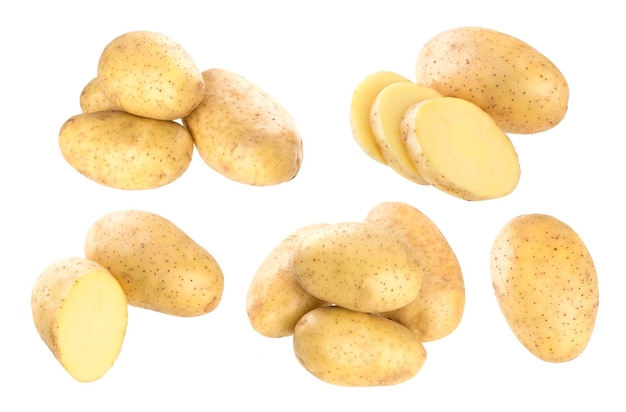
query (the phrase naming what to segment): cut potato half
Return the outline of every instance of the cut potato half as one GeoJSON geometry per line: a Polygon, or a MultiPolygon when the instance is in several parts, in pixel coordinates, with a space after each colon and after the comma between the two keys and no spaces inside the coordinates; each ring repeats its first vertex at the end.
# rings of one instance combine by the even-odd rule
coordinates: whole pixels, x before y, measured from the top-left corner
{"type": "Polygon", "coordinates": [[[111,367],[119,355],[126,330],[128,310],[126,297],[118,281],[102,266],[85,258],[73,257],[59,260],[48,266],[37,280],[33,288],[31,302],[33,319],[40,336],[60,363],[73,378],[82,382],[90,382],[101,378],[111,367]]]}
{"type": "Polygon", "coordinates": [[[467,200],[484,200],[502,197],[512,192],[520,179],[520,168],[518,156],[512,143],[506,134],[487,113],[471,102],[456,97],[441,97],[443,98],[426,100],[411,107],[405,114],[401,123],[401,129],[408,155],[414,162],[419,173],[435,187],[451,195],[467,200]]]}
{"type": "Polygon", "coordinates": [[[370,125],[370,109],[378,93],[390,84],[398,82],[410,82],[410,80],[396,73],[389,71],[379,71],[371,74],[364,78],[357,86],[353,93],[351,104],[350,117],[351,129],[354,137],[357,143],[366,154],[373,159],[385,165],[386,163],[378,147],[370,125]]]}
{"type": "Polygon", "coordinates": [[[377,95],[370,109],[370,119],[372,131],[377,145],[387,165],[404,177],[417,183],[425,185],[430,184],[418,172],[412,160],[408,156],[400,129],[400,123],[405,112],[413,105],[427,99],[441,97],[443,96],[436,91],[426,86],[410,82],[399,82],[387,86],[377,95]]]}

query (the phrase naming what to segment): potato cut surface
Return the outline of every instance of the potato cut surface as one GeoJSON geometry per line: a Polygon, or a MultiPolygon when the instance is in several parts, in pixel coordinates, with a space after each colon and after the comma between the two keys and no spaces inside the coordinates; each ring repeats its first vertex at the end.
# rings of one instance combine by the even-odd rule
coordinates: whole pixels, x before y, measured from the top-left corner
{"type": "Polygon", "coordinates": [[[371,107],[379,92],[392,83],[401,82],[410,82],[408,79],[396,73],[388,71],[380,71],[371,74],[363,79],[357,86],[352,97],[350,115],[350,119],[353,136],[363,151],[371,158],[381,163],[386,164],[385,160],[379,149],[372,131],[370,121],[370,115],[371,107]]]}
{"type": "Polygon", "coordinates": [[[421,102],[411,107],[404,115],[401,126],[408,154],[415,163],[419,173],[434,186],[447,193],[466,200],[482,200],[502,197],[513,191],[520,179],[520,167],[517,153],[509,138],[487,113],[474,104],[459,98],[445,97],[421,102]]]}
{"type": "Polygon", "coordinates": [[[386,163],[402,176],[417,183],[426,185],[430,184],[418,172],[413,162],[408,156],[400,130],[400,123],[405,112],[413,105],[427,99],[432,98],[442,97],[436,90],[411,82],[398,82],[386,86],[377,96],[372,105],[370,113],[370,120],[374,138],[386,163]]]}

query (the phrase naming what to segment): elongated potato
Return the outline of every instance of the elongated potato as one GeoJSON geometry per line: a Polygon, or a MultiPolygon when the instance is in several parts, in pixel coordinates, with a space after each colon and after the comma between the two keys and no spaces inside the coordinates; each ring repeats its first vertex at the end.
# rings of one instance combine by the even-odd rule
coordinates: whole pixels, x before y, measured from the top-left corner
{"type": "Polygon", "coordinates": [[[217,262],[209,252],[191,238],[172,222],[155,213],[139,210],[124,210],[110,213],[97,220],[88,231],[85,241],[85,256],[107,268],[120,283],[131,305],[172,315],[186,317],[203,315],[212,311],[217,307],[221,299],[224,286],[223,272],[217,262]]]}
{"type": "Polygon", "coordinates": [[[78,114],[72,117],[63,124],[60,131],[58,141],[61,153],[67,162],[76,170],[93,181],[109,187],[127,190],[141,190],[158,188],[176,180],[188,169],[193,153],[193,141],[188,131],[180,124],[174,121],[158,120],[137,116],[121,111],[109,110],[78,114]]]}
{"type": "Polygon", "coordinates": [[[401,130],[404,137],[408,154],[415,164],[420,175],[437,188],[451,195],[467,200],[484,200],[502,197],[512,192],[518,184],[521,172],[518,157],[513,145],[509,138],[487,113],[474,104],[463,99],[450,97],[426,100],[411,107],[405,114],[401,123],[401,130]]]}
{"type": "Polygon", "coordinates": [[[202,72],[206,90],[204,98],[199,106],[182,119],[194,139],[195,145],[202,159],[213,169],[232,180],[256,186],[276,185],[293,179],[297,174],[301,166],[303,154],[302,140],[292,117],[278,101],[257,85],[235,73],[215,68],[202,72]]]}
{"type": "Polygon", "coordinates": [[[416,183],[426,185],[430,184],[419,173],[414,163],[408,155],[400,128],[401,121],[406,111],[415,104],[427,99],[442,97],[436,90],[411,82],[398,82],[386,86],[376,97],[371,107],[370,118],[372,131],[378,147],[386,163],[400,175],[416,183]]]}
{"type": "Polygon", "coordinates": [[[83,113],[110,110],[122,110],[110,101],[101,89],[98,78],[94,77],[85,85],[80,94],[79,99],[80,106],[83,113]]]}
{"type": "Polygon", "coordinates": [[[420,291],[416,299],[401,308],[383,315],[402,324],[417,333],[422,342],[438,340],[452,333],[460,323],[464,312],[465,302],[465,287],[461,267],[455,254],[447,240],[434,222],[423,213],[411,205],[400,202],[384,202],[373,207],[364,219],[367,224],[374,224],[392,232],[412,247],[418,258],[423,275],[420,291]]]}
{"type": "Polygon", "coordinates": [[[428,41],[421,50],[416,60],[416,81],[435,89],[445,96],[457,97],[473,102],[492,116],[496,122],[505,132],[523,134],[536,133],[547,130],[557,125],[564,117],[568,107],[569,87],[563,75],[553,62],[530,45],[512,36],[486,28],[476,27],[458,27],[438,34],[428,41]]]}
{"type": "Polygon", "coordinates": [[[291,255],[294,277],[304,290],[321,300],[350,309],[365,312],[384,312],[397,309],[407,304],[417,297],[421,286],[422,271],[418,261],[410,247],[391,232],[362,222],[340,222],[323,227],[305,237],[296,244],[291,255]]]}
{"type": "Polygon", "coordinates": [[[582,239],[570,226],[552,216],[543,214],[529,214],[516,217],[505,224],[495,238],[491,252],[491,276],[496,297],[501,310],[513,333],[529,352],[542,360],[550,362],[564,362],[572,360],[582,353],[590,341],[595,324],[599,305],[599,287],[596,269],[591,255],[582,239]]]}
{"type": "Polygon", "coordinates": [[[318,378],[328,383],[344,386],[381,386],[398,384],[407,381],[418,373],[426,359],[426,351],[416,334],[398,323],[378,315],[363,313],[335,306],[317,308],[304,315],[296,325],[293,337],[294,352],[299,362],[305,369],[318,378]]]}
{"type": "Polygon", "coordinates": [[[120,285],[107,269],[93,261],[80,257],[69,257],[60,259],[52,263],[44,270],[36,281],[32,291],[31,306],[34,323],[40,336],[56,358],[69,374],[75,379],[82,382],[90,382],[102,378],[115,362],[121,350],[126,331],[128,309],[126,297],[120,285]]]}
{"type": "Polygon", "coordinates": [[[292,335],[296,323],[304,314],[324,303],[304,290],[295,279],[291,262],[291,253],[298,241],[322,227],[326,224],[313,224],[301,228],[291,233],[276,246],[261,264],[254,275],[247,293],[246,303],[248,318],[253,328],[262,335],[276,338],[292,335]]]}
{"type": "Polygon", "coordinates": [[[400,82],[410,82],[410,80],[394,72],[388,71],[379,71],[366,76],[357,86],[353,92],[350,109],[350,121],[352,133],[355,140],[362,150],[371,158],[383,164],[387,164],[386,161],[379,148],[372,130],[370,118],[371,107],[376,97],[383,88],[393,83],[400,82]]]}

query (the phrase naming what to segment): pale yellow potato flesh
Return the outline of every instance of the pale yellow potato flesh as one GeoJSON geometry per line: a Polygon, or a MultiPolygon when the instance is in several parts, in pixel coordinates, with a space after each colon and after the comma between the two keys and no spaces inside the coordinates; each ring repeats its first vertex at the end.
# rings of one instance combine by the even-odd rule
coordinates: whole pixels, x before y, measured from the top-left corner
{"type": "Polygon", "coordinates": [[[120,353],[126,330],[128,309],[126,297],[119,283],[103,266],[84,258],[73,257],[61,259],[48,266],[38,279],[33,289],[31,303],[34,322],[40,335],[60,363],[73,378],[82,382],[90,382],[101,378],[112,366],[120,353]]]}
{"type": "Polygon", "coordinates": [[[574,229],[553,216],[538,213],[518,216],[506,223],[498,233],[492,246],[490,259],[491,277],[496,298],[505,319],[516,337],[528,351],[540,359],[550,362],[567,362],[579,356],[589,344],[594,328],[599,306],[599,290],[598,275],[590,251],[574,229]]]}
{"type": "Polygon", "coordinates": [[[510,139],[487,113],[471,102],[459,98],[443,97],[424,101],[413,106],[406,112],[401,123],[401,131],[404,137],[408,154],[415,164],[419,173],[434,186],[446,193],[465,200],[484,200],[502,197],[512,192],[518,184],[521,172],[518,156],[510,139]]]}
{"type": "Polygon", "coordinates": [[[406,111],[412,106],[426,99],[442,97],[438,92],[425,86],[411,82],[398,82],[387,86],[377,95],[371,107],[370,116],[371,127],[377,146],[387,165],[404,177],[419,184],[427,185],[430,183],[422,177],[417,170],[414,163],[409,157],[405,148],[404,140],[400,130],[400,123],[406,111]]]}
{"type": "Polygon", "coordinates": [[[355,140],[362,150],[371,158],[383,164],[387,164],[379,149],[371,127],[370,116],[371,107],[378,93],[390,84],[398,82],[410,82],[410,80],[394,72],[388,71],[378,71],[367,76],[358,84],[353,93],[351,102],[350,113],[350,121],[352,133],[355,140]]]}

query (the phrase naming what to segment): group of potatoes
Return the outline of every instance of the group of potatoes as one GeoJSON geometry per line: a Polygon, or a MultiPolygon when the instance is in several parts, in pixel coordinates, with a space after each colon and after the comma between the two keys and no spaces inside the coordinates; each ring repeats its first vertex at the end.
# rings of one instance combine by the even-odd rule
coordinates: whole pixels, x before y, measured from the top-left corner
{"type": "Polygon", "coordinates": [[[504,33],[480,27],[460,27],[437,34],[424,45],[417,57],[414,82],[395,72],[383,71],[372,73],[359,83],[353,93],[350,115],[353,137],[367,155],[415,183],[432,186],[456,197],[472,201],[499,198],[510,194],[519,182],[521,171],[517,153],[507,133],[518,134],[538,133],[556,126],[564,117],[568,107],[569,87],[563,75],[551,61],[527,43],[504,33]]]}
{"type": "Polygon", "coordinates": [[[80,95],[81,113],[66,120],[59,133],[59,147],[64,158],[72,167],[85,176],[108,187],[130,190],[152,189],[163,186],[179,178],[188,169],[195,147],[206,164],[231,180],[255,186],[276,185],[293,179],[300,169],[303,153],[301,137],[293,119],[284,107],[264,90],[244,77],[224,69],[216,68],[200,71],[187,51],[167,35],[150,31],[135,31],[120,35],[105,47],[98,62],[96,77],[87,83],[80,95]]]}

